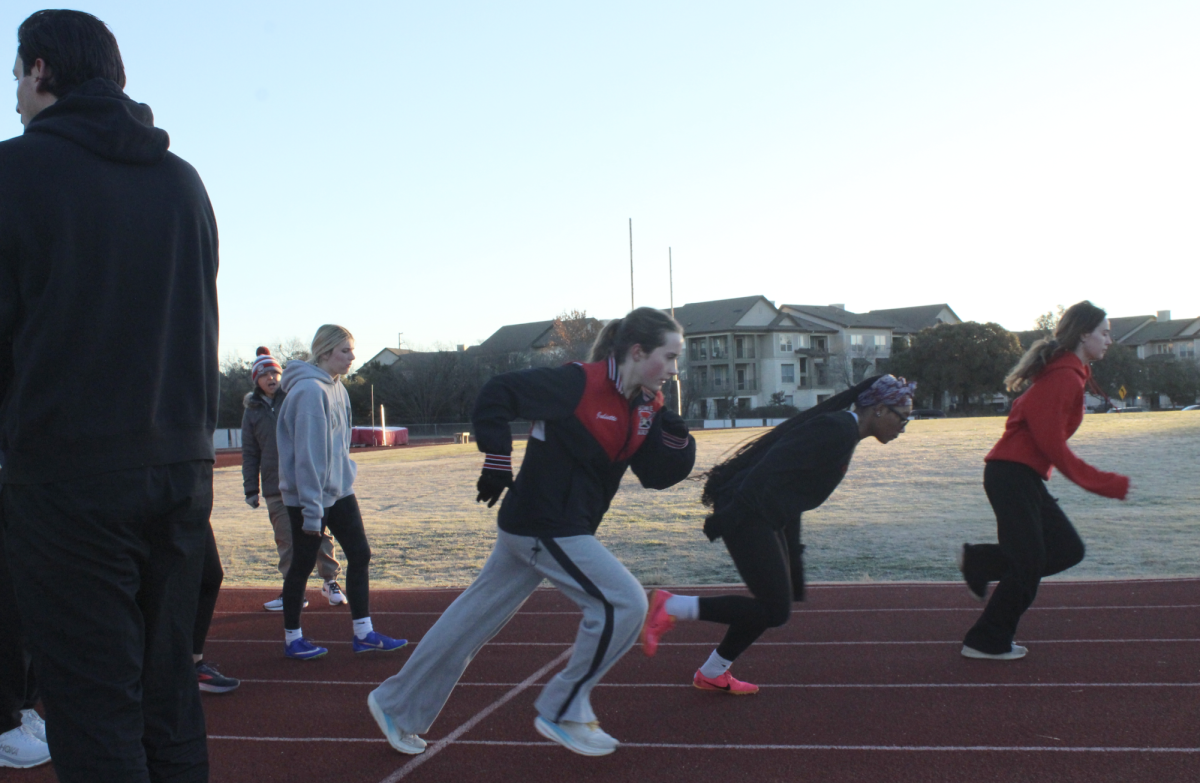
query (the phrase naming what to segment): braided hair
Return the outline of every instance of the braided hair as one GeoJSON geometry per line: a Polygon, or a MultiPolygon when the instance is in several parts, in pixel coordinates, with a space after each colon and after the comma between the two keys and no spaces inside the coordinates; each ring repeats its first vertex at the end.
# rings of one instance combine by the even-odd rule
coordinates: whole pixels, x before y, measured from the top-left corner
{"type": "Polygon", "coordinates": [[[861,382],[835,395],[813,407],[796,414],[759,437],[744,444],[729,458],[716,465],[701,476],[706,480],[700,501],[706,506],[712,507],[725,484],[746,467],[754,463],[784,435],[804,425],[816,417],[824,414],[845,410],[851,407],[861,395],[869,389],[883,376],[877,375],[865,379],[861,382]]]}

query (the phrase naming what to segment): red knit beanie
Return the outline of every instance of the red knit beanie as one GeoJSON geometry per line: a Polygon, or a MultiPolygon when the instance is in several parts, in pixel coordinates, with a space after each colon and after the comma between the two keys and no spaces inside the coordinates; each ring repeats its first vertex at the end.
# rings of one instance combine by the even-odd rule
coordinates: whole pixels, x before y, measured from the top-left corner
{"type": "Polygon", "coordinates": [[[251,380],[256,383],[260,375],[265,372],[272,369],[282,373],[282,368],[278,361],[271,354],[269,348],[262,346],[256,350],[256,358],[252,365],[251,372],[251,380]]]}

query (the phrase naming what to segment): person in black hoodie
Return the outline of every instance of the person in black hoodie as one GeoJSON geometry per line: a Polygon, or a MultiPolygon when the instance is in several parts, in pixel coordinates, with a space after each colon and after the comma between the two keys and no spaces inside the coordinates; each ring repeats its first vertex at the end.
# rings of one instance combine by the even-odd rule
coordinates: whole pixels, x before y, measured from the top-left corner
{"type": "Polygon", "coordinates": [[[45,9],[20,24],[14,73],[24,135],[0,143],[0,449],[6,455],[0,504],[17,599],[46,708],[50,751],[60,781],[202,781],[208,778],[206,736],[190,647],[212,500],[213,435],[218,400],[217,227],[207,193],[195,169],[168,151],[168,134],[154,126],[151,109],[126,97],[120,49],[105,23],[83,12],[45,9]],[[68,363],[73,383],[60,382],[68,363]]]}
{"type": "Polygon", "coordinates": [[[672,628],[676,619],[711,621],[729,626],[722,642],[693,676],[693,685],[698,689],[738,695],[756,694],[758,686],[733,678],[729,667],[767,628],[780,626],[789,620],[792,602],[805,600],[800,526],[802,513],[819,507],[842,482],[859,441],[871,436],[886,444],[900,435],[907,424],[915,385],[889,375],[872,377],[795,416],[740,449],[708,472],[701,501],[714,508],[703,528],[710,541],[721,538],[752,596],[733,595],[698,598],[657,590],[651,595],[642,637],[644,654],[654,656],[661,636],[672,628]]]}

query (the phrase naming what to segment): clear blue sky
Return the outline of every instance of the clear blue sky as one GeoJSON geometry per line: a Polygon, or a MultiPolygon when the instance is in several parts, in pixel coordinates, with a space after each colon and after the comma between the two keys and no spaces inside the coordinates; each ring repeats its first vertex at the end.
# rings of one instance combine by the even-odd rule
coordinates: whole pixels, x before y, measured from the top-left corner
{"type": "MultiPolygon", "coordinates": [[[[675,304],[758,293],[780,303],[844,304],[853,311],[948,302],[961,317],[1023,329],[1052,307],[1088,297],[1117,316],[1171,309],[1175,318],[1200,316],[1200,46],[1200,2],[869,2],[351,3],[210,0],[201,4],[103,0],[81,7],[107,21],[121,43],[131,96],[152,106],[175,151],[198,167],[214,204],[221,231],[221,355],[251,356],[257,344],[309,337],[324,322],[340,322],[356,334],[360,359],[398,341],[419,348],[479,342],[503,324],[549,319],[572,308],[600,317],[620,316],[629,308],[629,218],[633,219],[637,305],[668,306],[667,247],[674,251],[675,304]]],[[[4,6],[13,55],[17,24],[40,6],[22,1],[4,6]]],[[[14,111],[0,137],[22,132],[14,111]]]]}

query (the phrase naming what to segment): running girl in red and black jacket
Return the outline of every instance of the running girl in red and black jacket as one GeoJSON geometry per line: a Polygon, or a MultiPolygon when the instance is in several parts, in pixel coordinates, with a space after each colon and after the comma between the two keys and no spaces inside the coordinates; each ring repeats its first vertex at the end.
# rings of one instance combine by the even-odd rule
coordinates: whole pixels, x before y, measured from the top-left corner
{"type": "Polygon", "coordinates": [[[1128,477],[1095,469],[1073,453],[1066,443],[1081,424],[1084,412],[1084,389],[1091,376],[1090,363],[1102,359],[1112,341],[1106,312],[1086,300],[1070,307],[1061,318],[1052,339],[1036,341],[1005,380],[1010,391],[1026,390],[1012,405],[1003,436],[985,458],[984,487],[997,519],[998,544],[963,545],[959,565],[971,593],[981,601],[986,598],[988,582],[1000,580],[982,616],[966,635],[961,655],[971,658],[1010,660],[1023,657],[1028,649],[1013,642],[1019,619],[1035,599],[1040,580],[1078,564],[1084,558],[1084,545],[1070,521],[1045,486],[1054,466],[1078,486],[1105,497],[1125,500],[1130,486],[1128,477]]]}
{"type": "Polygon", "coordinates": [[[701,620],[728,625],[724,639],[692,677],[695,688],[737,695],[756,694],[759,686],[734,678],[728,669],[768,628],[782,626],[790,617],[792,602],[804,600],[804,579],[800,530],[802,513],[819,507],[842,482],[859,441],[871,436],[886,444],[901,435],[907,423],[915,385],[890,375],[872,377],[795,416],[740,449],[734,456],[710,469],[701,501],[715,509],[705,522],[704,531],[711,541],[721,537],[740,576],[752,595],[688,596],[657,589],[652,595],[643,635],[643,651],[654,656],[660,637],[674,626],[676,620],[701,620]]]}
{"type": "Polygon", "coordinates": [[[536,703],[536,731],[582,756],[611,754],[619,743],[600,728],[589,695],[603,674],[634,645],[648,605],[639,581],[593,536],[629,467],[647,489],[665,489],[689,476],[695,461],[695,443],[682,419],[662,407],[662,384],[675,375],[683,343],[682,327],[667,315],[649,308],[640,308],[606,326],[594,344],[591,363],[505,373],[490,380],[481,391],[472,417],[479,449],[486,454],[476,500],[492,505],[509,489],[500,507],[498,541],[479,576],[430,629],[402,670],[369,695],[369,709],[392,746],[403,753],[421,754],[426,744],[418,735],[428,731],[472,658],[505,625],[544,578],[549,580],[580,606],[583,616],[568,665],[544,687],[536,703]],[[533,422],[523,462],[514,482],[511,464],[512,441],[509,423],[519,418],[533,422]]]}

